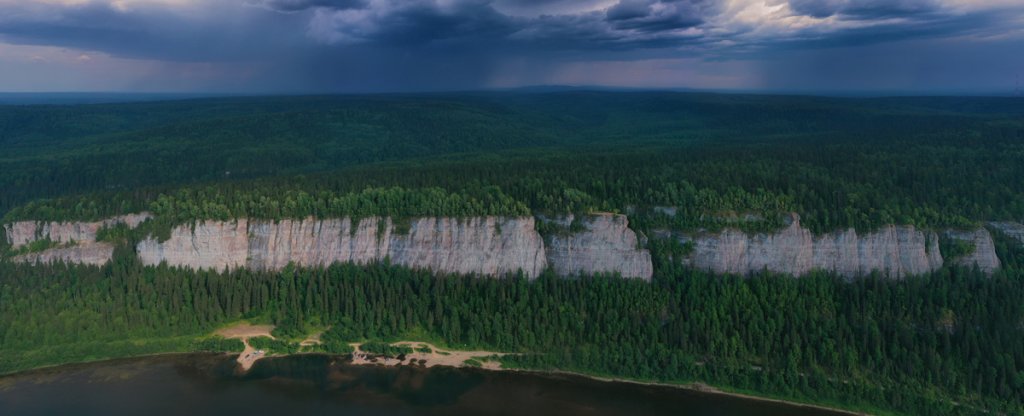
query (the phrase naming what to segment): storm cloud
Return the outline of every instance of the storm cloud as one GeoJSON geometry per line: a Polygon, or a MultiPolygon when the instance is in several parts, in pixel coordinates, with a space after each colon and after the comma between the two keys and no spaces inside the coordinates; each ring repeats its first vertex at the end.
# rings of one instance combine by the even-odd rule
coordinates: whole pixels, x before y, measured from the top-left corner
{"type": "MultiPolygon", "coordinates": [[[[998,89],[1024,67],[1024,6],[1015,1],[919,0],[249,0],[0,0],[0,90],[46,90],[31,68],[51,74],[74,73],[78,89],[157,90],[227,90],[239,92],[321,92],[465,89],[557,83],[623,86],[758,89],[801,88],[794,80],[807,79],[806,86],[824,89],[870,89],[874,78],[879,89],[895,87],[893,80],[906,80],[906,66],[887,64],[917,57],[935,73],[945,72],[935,55],[923,53],[949,45],[944,57],[969,56],[977,65],[997,65],[1006,74],[980,76],[954,71],[946,75],[969,89],[998,89]],[[868,60],[872,71],[856,81],[819,71],[818,55],[839,61],[868,60]],[[87,65],[94,67],[95,83],[80,77],[87,65]],[[790,57],[785,74],[778,71],[780,58],[790,57]],[[929,45],[900,51],[899,44],[929,45]]],[[[914,83],[906,88],[925,91],[942,89],[948,80],[930,75],[928,83],[914,83]]]]}

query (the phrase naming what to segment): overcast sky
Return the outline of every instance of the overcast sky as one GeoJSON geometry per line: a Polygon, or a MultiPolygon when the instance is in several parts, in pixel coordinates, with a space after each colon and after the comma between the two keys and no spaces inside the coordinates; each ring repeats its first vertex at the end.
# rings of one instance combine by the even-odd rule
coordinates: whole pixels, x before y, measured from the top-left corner
{"type": "Polygon", "coordinates": [[[426,91],[553,85],[791,91],[807,92],[1012,93],[1018,74],[1024,77],[1024,0],[0,0],[0,91],[75,91],[272,93],[426,91]]]}

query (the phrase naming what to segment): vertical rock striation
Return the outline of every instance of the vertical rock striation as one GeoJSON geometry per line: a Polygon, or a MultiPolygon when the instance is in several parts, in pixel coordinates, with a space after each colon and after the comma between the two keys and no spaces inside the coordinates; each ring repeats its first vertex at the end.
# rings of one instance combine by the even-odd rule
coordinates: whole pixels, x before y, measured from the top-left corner
{"type": "Polygon", "coordinates": [[[82,242],[72,246],[53,248],[38,252],[22,254],[14,257],[13,261],[28,263],[51,263],[60,261],[66,263],[95,265],[100,266],[106,264],[112,257],[114,249],[113,245],[103,242],[82,242]]]}
{"type": "Polygon", "coordinates": [[[173,228],[168,241],[160,242],[151,237],[139,242],[136,247],[136,251],[144,265],[157,265],[164,261],[173,266],[185,266],[196,269],[212,269],[218,271],[246,266],[249,255],[249,239],[247,229],[248,221],[244,219],[230,222],[204,221],[188,226],[180,226],[173,228]]]}
{"type": "MultiPolygon", "coordinates": [[[[497,276],[520,271],[533,278],[549,266],[559,275],[618,273],[624,277],[649,279],[653,275],[652,258],[623,215],[596,214],[578,220],[583,229],[577,232],[568,231],[572,218],[554,220],[567,228],[566,232],[553,235],[545,242],[536,230],[534,217],[417,218],[398,226],[391,218],[333,219],[313,219],[206,221],[174,227],[167,242],[149,238],[134,247],[144,265],[164,263],[188,268],[221,270],[245,267],[261,270],[280,270],[290,263],[302,266],[323,266],[338,262],[363,264],[387,260],[394,264],[440,272],[497,276]]],[[[777,232],[750,235],[733,229],[674,237],[668,232],[655,233],[663,238],[678,238],[693,245],[685,261],[693,267],[720,273],[746,274],[766,270],[798,276],[814,270],[827,270],[850,278],[876,272],[895,278],[934,271],[944,264],[936,233],[909,226],[887,226],[865,234],[851,229],[815,236],[801,225],[795,214],[789,226],[777,232]]],[[[96,222],[71,223],[22,221],[5,226],[6,237],[15,249],[44,238],[59,245],[39,252],[19,254],[13,260],[25,262],[68,262],[101,265],[110,260],[114,248],[108,243],[95,241],[99,228],[121,223],[134,227],[150,217],[144,212],[96,222]]],[[[985,229],[944,231],[942,235],[970,242],[976,250],[954,262],[991,273],[1000,267],[991,236],[985,229]]],[[[1024,227],[1016,223],[993,223],[989,225],[1017,239],[1024,239],[1024,227]]]]}
{"type": "Polygon", "coordinates": [[[584,231],[552,236],[546,249],[547,258],[556,273],[560,275],[568,275],[618,272],[622,277],[650,279],[653,273],[652,261],[649,251],[641,248],[635,232],[629,228],[626,216],[613,214],[598,214],[583,219],[584,231]]]}
{"type": "Polygon", "coordinates": [[[125,223],[129,228],[134,228],[152,216],[144,212],[137,214],[129,214],[94,222],[52,222],[22,221],[4,225],[7,241],[14,250],[39,240],[48,240],[61,246],[37,252],[22,254],[14,257],[13,261],[32,263],[50,263],[58,261],[81,264],[102,265],[106,263],[112,258],[114,247],[109,243],[96,241],[97,233],[101,228],[125,223]]]}
{"type": "MultiPolygon", "coordinates": [[[[796,215],[784,230],[773,233],[760,233],[751,235],[731,229],[716,233],[709,233],[681,237],[693,245],[693,250],[686,260],[691,266],[719,273],[745,274],[765,270],[799,276],[814,270],[831,271],[847,277],[855,277],[877,272],[893,278],[926,273],[943,267],[943,259],[935,232],[916,229],[912,226],[886,226],[872,232],[860,234],[851,229],[815,236],[800,224],[796,215]]],[[[983,271],[990,273],[999,267],[990,235],[983,229],[968,231],[946,231],[947,235],[973,242],[977,250],[969,256],[958,260],[962,264],[978,264],[983,271]]]]}
{"type": "Polygon", "coordinates": [[[352,222],[349,218],[341,219],[315,220],[311,218],[303,220],[292,220],[288,219],[277,222],[253,220],[248,229],[249,244],[248,267],[263,270],[279,270],[291,262],[303,266],[322,266],[337,262],[349,262],[364,264],[381,259],[387,254],[386,239],[378,239],[378,226],[385,227],[381,232],[388,233],[392,227],[390,221],[381,222],[379,218],[366,218],[359,222],[356,230],[352,230],[352,222]]]}
{"type": "Polygon", "coordinates": [[[265,270],[278,270],[290,263],[305,266],[322,266],[337,262],[363,264],[389,259],[394,264],[449,273],[472,273],[495,276],[522,271],[526,276],[535,277],[546,267],[542,240],[535,230],[533,217],[514,218],[478,217],[464,219],[446,218],[421,218],[412,220],[406,233],[399,233],[391,220],[373,217],[361,219],[353,230],[352,219],[317,220],[313,219],[272,221],[204,222],[191,227],[181,226],[174,228],[170,239],[164,242],[148,239],[140,243],[136,248],[144,264],[153,265],[165,262],[170,265],[202,269],[220,269],[243,267],[265,270]]]}
{"type": "Polygon", "coordinates": [[[999,222],[990,222],[989,225],[998,231],[1016,240],[1022,244],[1024,244],[1024,224],[1016,222],[1001,221],[999,222]]]}
{"type": "Polygon", "coordinates": [[[47,239],[56,243],[87,242],[95,242],[97,233],[101,228],[118,224],[126,224],[130,228],[134,228],[144,221],[150,218],[150,214],[145,212],[137,214],[129,214],[94,222],[53,222],[21,221],[10,224],[4,225],[7,238],[13,249],[38,240],[47,239]]]}
{"type": "Polygon", "coordinates": [[[945,235],[952,238],[970,243],[974,249],[971,253],[957,259],[953,259],[956,264],[967,267],[972,267],[976,266],[982,271],[988,274],[992,273],[1000,267],[1000,262],[995,252],[995,246],[990,233],[983,228],[972,230],[946,230],[945,235]]]}
{"type": "Polygon", "coordinates": [[[942,260],[936,235],[918,230],[911,226],[887,226],[873,232],[860,235],[852,229],[822,235],[816,237],[796,219],[785,229],[773,234],[761,233],[750,235],[734,230],[726,230],[718,234],[704,235],[693,238],[694,249],[689,261],[692,266],[720,273],[745,274],[765,270],[799,276],[816,269],[834,272],[847,277],[861,276],[876,271],[895,278],[928,272],[942,267],[942,260]]]}
{"type": "Polygon", "coordinates": [[[416,268],[422,268],[451,273],[472,273],[496,276],[522,271],[528,277],[536,277],[547,266],[542,239],[535,229],[535,219],[531,217],[514,218],[476,217],[463,220],[448,218],[419,218],[412,223],[408,234],[400,235],[389,231],[390,241],[388,253],[393,263],[416,268]]]}

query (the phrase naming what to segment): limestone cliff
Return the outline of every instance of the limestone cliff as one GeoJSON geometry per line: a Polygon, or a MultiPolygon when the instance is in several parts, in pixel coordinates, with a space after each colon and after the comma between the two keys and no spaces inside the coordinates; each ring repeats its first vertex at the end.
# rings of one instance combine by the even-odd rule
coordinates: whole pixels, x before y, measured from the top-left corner
{"type": "Polygon", "coordinates": [[[63,247],[53,248],[38,252],[24,254],[14,257],[14,261],[30,263],[51,263],[59,261],[67,263],[96,265],[98,266],[106,264],[112,257],[114,249],[113,245],[103,242],[81,242],[71,246],[63,247]]]}
{"type": "Polygon", "coordinates": [[[998,231],[1024,244],[1024,224],[1013,222],[1001,221],[1003,222],[990,222],[989,225],[998,231]]]}
{"type": "Polygon", "coordinates": [[[222,270],[239,267],[269,270],[281,269],[290,262],[307,266],[326,265],[337,262],[369,263],[389,258],[392,264],[452,273],[473,273],[495,276],[522,270],[525,275],[535,277],[546,267],[542,240],[535,230],[533,217],[513,218],[477,217],[465,219],[443,218],[421,218],[412,220],[406,232],[398,232],[391,219],[363,218],[354,228],[350,219],[319,220],[315,219],[268,221],[205,222],[189,226],[176,227],[167,241],[161,243],[151,238],[140,242],[136,249],[144,264],[153,265],[166,261],[169,265],[222,270]]]}
{"type": "Polygon", "coordinates": [[[112,256],[114,248],[110,243],[96,241],[96,235],[101,228],[118,224],[125,224],[132,229],[151,217],[147,212],[120,216],[96,222],[50,222],[22,221],[4,225],[7,242],[15,249],[38,240],[47,239],[62,246],[16,256],[15,261],[32,263],[36,262],[49,263],[57,261],[82,264],[101,265],[109,261],[112,256]]]}
{"type": "MultiPolygon", "coordinates": [[[[630,229],[625,215],[599,214],[577,219],[576,227],[570,227],[573,217],[549,220],[564,225],[565,231],[554,233],[545,241],[536,230],[534,217],[417,218],[399,226],[387,218],[333,219],[207,221],[174,227],[168,240],[144,239],[135,248],[142,262],[147,265],[166,264],[199,269],[223,270],[244,267],[263,270],[279,270],[289,263],[306,266],[328,265],[337,262],[364,264],[388,259],[394,264],[443,272],[495,276],[520,271],[532,278],[549,266],[560,275],[607,272],[633,278],[649,279],[653,273],[650,253],[643,247],[643,238],[630,229]]],[[[693,246],[685,261],[692,266],[720,273],[744,274],[764,270],[800,275],[819,268],[851,277],[877,272],[896,278],[936,270],[944,264],[936,233],[907,226],[887,226],[869,233],[859,233],[851,229],[815,236],[794,217],[788,227],[773,233],[748,234],[732,229],[683,235],[664,232],[655,235],[687,241],[693,246]]],[[[44,237],[63,246],[17,256],[15,261],[34,262],[62,261],[100,265],[108,262],[114,249],[109,243],[94,241],[100,227],[121,223],[134,227],[149,217],[146,213],[87,223],[20,222],[4,226],[8,241],[15,249],[44,237]]],[[[974,252],[953,261],[991,273],[1000,266],[990,234],[983,229],[964,231],[944,231],[943,235],[971,242],[974,252]]],[[[1011,227],[998,223],[1003,231],[1017,239],[1024,235],[1024,226],[1011,227]]]]}
{"type": "MultiPolygon", "coordinates": [[[[924,273],[941,268],[943,261],[936,232],[916,229],[912,226],[886,226],[872,232],[858,233],[851,229],[816,236],[800,225],[799,218],[795,216],[787,227],[775,233],[759,233],[750,235],[730,228],[717,233],[703,233],[680,237],[683,241],[692,243],[693,250],[686,260],[691,266],[720,273],[744,274],[764,270],[800,276],[812,270],[832,271],[847,277],[863,276],[875,271],[894,278],[924,273]]],[[[978,264],[981,269],[989,273],[999,267],[990,235],[983,229],[962,232],[947,231],[951,237],[969,240],[977,247],[974,253],[957,261],[961,264],[978,264]]]]}
{"type": "Polygon", "coordinates": [[[138,243],[135,249],[144,265],[157,265],[164,261],[173,266],[186,266],[197,269],[211,269],[219,271],[245,266],[249,255],[248,221],[243,219],[231,222],[205,221],[189,226],[179,226],[172,229],[170,237],[167,241],[160,242],[151,237],[138,243]]]}
{"type": "Polygon", "coordinates": [[[946,230],[945,235],[952,238],[968,242],[973,246],[974,250],[970,253],[962,257],[952,260],[957,264],[968,267],[978,266],[981,271],[990,274],[1000,267],[1000,262],[995,252],[995,246],[993,240],[989,231],[983,228],[972,230],[946,230]]]}
{"type": "MultiPolygon", "coordinates": [[[[624,277],[650,279],[653,273],[652,261],[649,251],[641,248],[636,233],[628,227],[628,221],[625,215],[599,214],[586,217],[582,222],[585,230],[577,232],[559,233],[551,236],[545,251],[549,262],[558,275],[574,275],[580,273],[590,274],[604,272],[618,272],[624,277]]],[[[562,221],[567,224],[572,222],[572,217],[562,221]]]]}
{"type": "Polygon", "coordinates": [[[94,222],[51,222],[21,221],[10,224],[4,225],[7,238],[12,247],[16,248],[41,239],[48,239],[57,243],[84,242],[94,242],[99,229],[117,224],[126,224],[132,229],[151,216],[147,213],[139,213],[120,216],[94,222]]]}
{"type": "Polygon", "coordinates": [[[522,270],[526,276],[535,277],[548,265],[544,255],[543,242],[536,230],[534,217],[511,218],[483,217],[460,220],[448,218],[422,218],[413,222],[408,235],[398,235],[389,230],[390,242],[388,252],[392,262],[413,267],[458,273],[476,273],[495,276],[522,270]]]}

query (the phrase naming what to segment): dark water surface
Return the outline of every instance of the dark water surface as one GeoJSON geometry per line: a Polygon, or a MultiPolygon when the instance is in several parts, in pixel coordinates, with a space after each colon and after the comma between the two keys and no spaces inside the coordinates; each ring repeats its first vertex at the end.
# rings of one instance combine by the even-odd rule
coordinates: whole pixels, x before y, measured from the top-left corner
{"type": "Polygon", "coordinates": [[[582,377],[486,371],[472,369],[351,366],[342,359],[317,355],[308,355],[261,360],[247,376],[235,376],[233,356],[192,354],[132,359],[68,366],[0,377],[0,414],[5,416],[22,415],[255,415],[269,414],[286,415],[661,415],[688,416],[735,415],[770,416],[833,416],[833,412],[664,387],[594,381],[582,377]]]}

